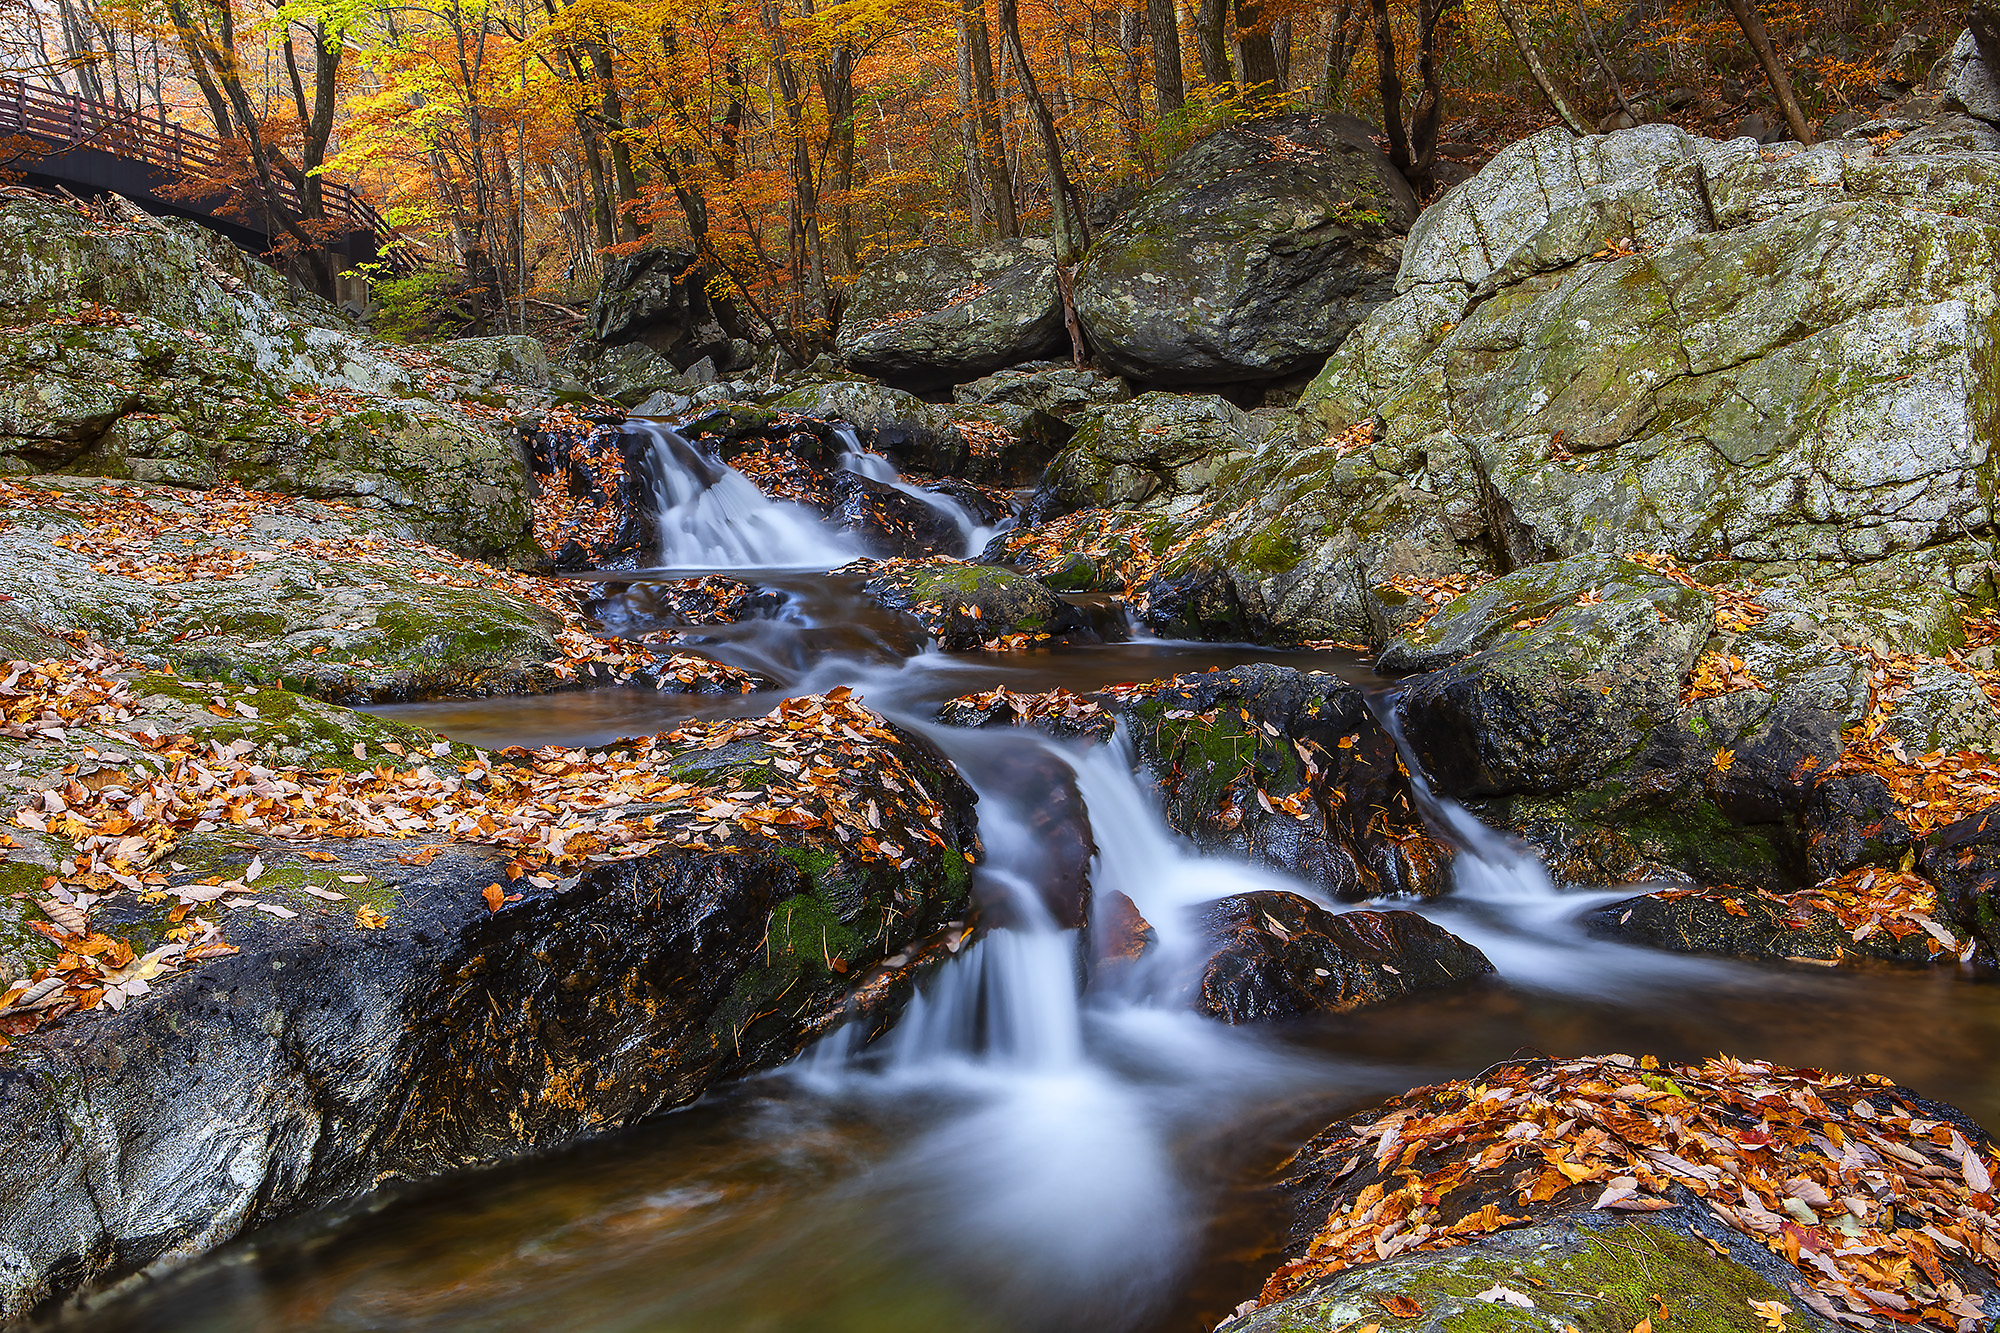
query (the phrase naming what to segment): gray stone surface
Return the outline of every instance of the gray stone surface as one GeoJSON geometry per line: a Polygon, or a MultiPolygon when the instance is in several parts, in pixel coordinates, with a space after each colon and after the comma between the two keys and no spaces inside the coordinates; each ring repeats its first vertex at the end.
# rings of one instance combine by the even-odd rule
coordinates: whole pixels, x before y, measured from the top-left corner
{"type": "Polygon", "coordinates": [[[861,372],[919,386],[960,382],[1067,348],[1050,245],[1043,239],[1016,239],[971,246],[934,245],[891,255],[867,267],[854,283],[840,326],[836,347],[843,362],[861,372]]]}

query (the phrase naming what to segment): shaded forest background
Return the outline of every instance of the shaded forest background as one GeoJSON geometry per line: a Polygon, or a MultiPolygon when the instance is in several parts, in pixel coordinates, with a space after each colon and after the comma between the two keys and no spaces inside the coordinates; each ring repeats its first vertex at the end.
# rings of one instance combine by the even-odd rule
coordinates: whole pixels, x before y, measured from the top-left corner
{"type": "Polygon", "coordinates": [[[1434,196],[1506,143],[1557,122],[1582,132],[1652,121],[1770,138],[1855,124],[1920,84],[1964,21],[1960,4],[1878,0],[1323,0],[0,0],[0,76],[65,90],[229,140],[238,197],[270,212],[296,274],[325,292],[336,262],[322,250],[321,179],[354,182],[404,236],[400,275],[377,283],[380,330],[410,339],[492,329],[571,337],[607,263],[651,246],[684,250],[732,319],[801,347],[824,343],[858,268],[902,247],[1021,235],[1050,236],[1065,259],[1179,150],[1224,122],[1273,110],[1316,109],[1362,116],[1423,197],[1434,196]]]}

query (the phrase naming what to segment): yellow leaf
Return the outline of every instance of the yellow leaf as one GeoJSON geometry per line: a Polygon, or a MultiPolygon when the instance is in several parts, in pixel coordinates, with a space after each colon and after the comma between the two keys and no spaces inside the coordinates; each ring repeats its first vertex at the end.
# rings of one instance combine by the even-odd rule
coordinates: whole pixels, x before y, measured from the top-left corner
{"type": "Polygon", "coordinates": [[[1726,748],[1720,748],[1716,753],[1713,760],[1714,766],[1718,771],[1727,772],[1733,763],[1735,757],[1733,750],[1726,748]]]}
{"type": "Polygon", "coordinates": [[[373,930],[383,929],[387,923],[386,917],[372,907],[364,904],[356,910],[354,920],[358,928],[373,930]]]}
{"type": "Polygon", "coordinates": [[[1761,1301],[1751,1300],[1747,1303],[1775,1333],[1781,1333],[1786,1327],[1785,1318],[1791,1311],[1789,1306],[1777,1301],[1761,1301]]]}

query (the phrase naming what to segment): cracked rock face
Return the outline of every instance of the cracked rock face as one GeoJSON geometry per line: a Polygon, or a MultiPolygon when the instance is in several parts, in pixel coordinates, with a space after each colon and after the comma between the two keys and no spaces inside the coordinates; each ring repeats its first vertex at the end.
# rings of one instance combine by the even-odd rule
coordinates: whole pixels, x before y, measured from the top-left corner
{"type": "Polygon", "coordinates": [[[1211,584],[1228,624],[1175,623],[1177,633],[1387,640],[1368,589],[1396,577],[1503,571],[1576,554],[1660,549],[1723,576],[1769,584],[1791,576],[1861,591],[1929,586],[1969,588],[1986,553],[1969,534],[1986,526],[2000,381],[1994,317],[2000,306],[2000,164],[1985,154],[1879,156],[1869,143],[1842,141],[1804,151],[1698,139],[1668,125],[1577,139],[1557,130],[1516,143],[1424,214],[1409,232],[1394,296],[1343,342],[1302,398],[1300,437],[1270,440],[1180,504],[1158,537],[1157,589],[1211,584]]]}

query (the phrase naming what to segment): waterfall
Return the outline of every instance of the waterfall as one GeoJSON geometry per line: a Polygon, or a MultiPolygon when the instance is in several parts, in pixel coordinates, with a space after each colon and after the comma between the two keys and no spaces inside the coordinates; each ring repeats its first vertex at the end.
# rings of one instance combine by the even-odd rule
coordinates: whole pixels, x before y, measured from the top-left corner
{"type": "Polygon", "coordinates": [[[662,423],[633,418],[625,430],[651,439],[646,478],[653,492],[660,567],[673,570],[832,569],[862,554],[843,542],[804,507],[767,498],[748,479],[662,423]]]}
{"type": "Polygon", "coordinates": [[[959,531],[963,549],[957,554],[967,557],[976,557],[999,528],[979,525],[973,515],[954,499],[926,490],[907,481],[885,457],[864,449],[854,426],[835,422],[832,428],[845,449],[839,464],[843,469],[892,488],[919,501],[949,519],[959,531]]]}

